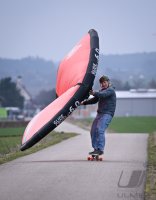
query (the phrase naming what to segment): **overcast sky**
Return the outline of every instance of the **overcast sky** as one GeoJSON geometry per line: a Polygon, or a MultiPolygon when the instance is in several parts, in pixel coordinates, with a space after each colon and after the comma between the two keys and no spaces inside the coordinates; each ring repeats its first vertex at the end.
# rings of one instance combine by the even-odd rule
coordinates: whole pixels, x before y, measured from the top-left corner
{"type": "Polygon", "coordinates": [[[156,51],[156,0],[77,0],[0,0],[0,57],[11,58],[21,58],[29,56],[38,56],[50,60],[58,61],[63,58],[82,37],[92,28],[96,29],[99,35],[100,41],[100,53],[107,54],[119,54],[141,52],[147,52],[156,51]]]}

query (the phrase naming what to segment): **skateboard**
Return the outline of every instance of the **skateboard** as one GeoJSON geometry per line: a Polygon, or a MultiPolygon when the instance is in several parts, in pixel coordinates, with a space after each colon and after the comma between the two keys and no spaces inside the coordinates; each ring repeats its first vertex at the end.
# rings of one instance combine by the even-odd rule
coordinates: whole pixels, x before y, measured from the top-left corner
{"type": "Polygon", "coordinates": [[[95,154],[91,154],[93,155],[89,155],[87,159],[89,161],[102,161],[103,159],[103,155],[95,154]]]}

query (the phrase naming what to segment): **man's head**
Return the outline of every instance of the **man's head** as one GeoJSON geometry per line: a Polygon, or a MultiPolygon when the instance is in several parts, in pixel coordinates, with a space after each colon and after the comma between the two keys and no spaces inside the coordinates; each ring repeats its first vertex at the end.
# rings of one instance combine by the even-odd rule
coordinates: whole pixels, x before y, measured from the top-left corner
{"type": "Polygon", "coordinates": [[[110,83],[110,79],[106,76],[103,75],[99,80],[100,85],[102,89],[107,89],[109,87],[110,83]]]}

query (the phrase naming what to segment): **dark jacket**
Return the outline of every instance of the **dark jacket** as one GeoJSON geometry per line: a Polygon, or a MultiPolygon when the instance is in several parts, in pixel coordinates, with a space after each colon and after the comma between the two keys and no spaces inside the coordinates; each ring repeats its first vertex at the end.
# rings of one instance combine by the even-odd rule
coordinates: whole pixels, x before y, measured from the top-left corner
{"type": "Polygon", "coordinates": [[[108,89],[103,89],[98,92],[96,92],[94,93],[94,97],[90,99],[85,101],[83,104],[86,105],[90,104],[94,104],[98,102],[98,107],[97,112],[103,114],[109,114],[113,117],[115,112],[116,104],[116,94],[114,88],[110,86],[110,87],[106,88],[108,89]]]}

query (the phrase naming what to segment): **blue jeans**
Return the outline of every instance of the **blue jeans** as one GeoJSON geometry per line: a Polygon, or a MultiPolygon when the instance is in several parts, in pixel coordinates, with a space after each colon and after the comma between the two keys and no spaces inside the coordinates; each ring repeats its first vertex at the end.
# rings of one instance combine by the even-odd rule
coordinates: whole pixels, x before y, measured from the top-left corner
{"type": "Polygon", "coordinates": [[[105,131],[109,125],[112,119],[112,116],[108,114],[97,114],[97,115],[94,121],[93,122],[91,130],[91,136],[92,146],[94,149],[98,149],[102,151],[104,150],[105,144],[105,131]]]}

